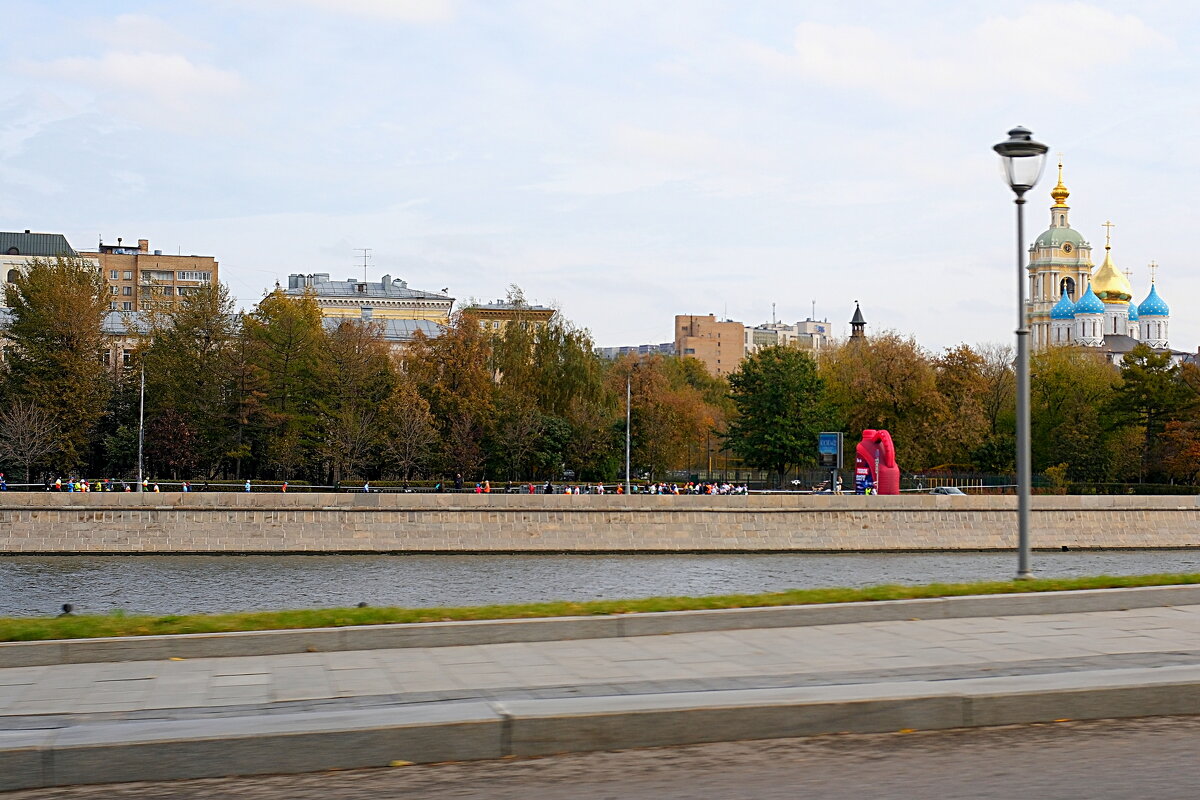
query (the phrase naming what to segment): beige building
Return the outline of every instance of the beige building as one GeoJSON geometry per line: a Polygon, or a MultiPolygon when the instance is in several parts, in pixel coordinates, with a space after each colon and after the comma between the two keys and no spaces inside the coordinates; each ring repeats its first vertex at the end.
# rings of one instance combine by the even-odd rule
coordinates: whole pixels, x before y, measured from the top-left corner
{"type": "Polygon", "coordinates": [[[150,251],[148,239],[139,239],[136,247],[124,245],[119,237],[116,245],[99,243],[97,252],[80,252],[81,257],[95,260],[99,262],[110,293],[110,309],[116,311],[138,311],[169,308],[181,298],[205,285],[219,281],[218,264],[214,257],[195,255],[168,255],[159,250],[150,251]]]}
{"type": "Polygon", "coordinates": [[[689,315],[676,315],[674,328],[676,353],[681,357],[695,357],[703,363],[712,375],[727,375],[737,370],[740,363],[745,354],[745,327],[742,323],[730,320],[718,321],[713,314],[703,316],[689,315]]]}
{"type": "Polygon", "coordinates": [[[511,323],[515,322],[521,324],[539,327],[544,326],[554,317],[555,310],[549,307],[498,300],[492,303],[482,304],[475,303],[462,308],[462,312],[477,318],[484,330],[500,333],[511,323]]]}

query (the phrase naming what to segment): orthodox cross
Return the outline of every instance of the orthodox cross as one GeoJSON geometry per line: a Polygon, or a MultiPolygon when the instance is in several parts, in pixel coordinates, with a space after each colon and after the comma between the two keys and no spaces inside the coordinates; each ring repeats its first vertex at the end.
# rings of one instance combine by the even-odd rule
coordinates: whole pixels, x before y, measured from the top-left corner
{"type": "Polygon", "coordinates": [[[1111,246],[1111,228],[1116,226],[1110,221],[1106,221],[1103,225],[1106,229],[1106,248],[1111,246]]]}
{"type": "Polygon", "coordinates": [[[1158,266],[1157,262],[1151,261],[1148,266],[1151,275],[1152,285],[1155,281],[1155,277],[1158,266]]]}

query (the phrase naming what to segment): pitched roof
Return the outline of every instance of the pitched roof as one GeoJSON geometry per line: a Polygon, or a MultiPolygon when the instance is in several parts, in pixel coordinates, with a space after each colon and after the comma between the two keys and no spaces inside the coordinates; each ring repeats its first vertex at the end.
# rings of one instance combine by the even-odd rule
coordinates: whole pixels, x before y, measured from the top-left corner
{"type": "Polygon", "coordinates": [[[77,255],[63,234],[51,233],[35,233],[27,232],[0,232],[0,254],[37,256],[50,257],[62,255],[73,256],[77,255]]]}

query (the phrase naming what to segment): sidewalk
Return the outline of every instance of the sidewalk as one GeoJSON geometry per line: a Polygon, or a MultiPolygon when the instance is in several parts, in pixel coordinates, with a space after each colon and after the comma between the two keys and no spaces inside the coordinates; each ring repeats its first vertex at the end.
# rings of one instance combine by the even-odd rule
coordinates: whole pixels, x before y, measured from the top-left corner
{"type": "Polygon", "coordinates": [[[24,667],[0,669],[0,789],[84,782],[310,770],[409,761],[451,760],[624,747],[856,730],[889,730],[1075,718],[1200,712],[1200,604],[1102,612],[917,620],[702,632],[622,638],[24,667]],[[1017,711],[1011,701],[1015,696],[1030,700],[1017,711]]]}

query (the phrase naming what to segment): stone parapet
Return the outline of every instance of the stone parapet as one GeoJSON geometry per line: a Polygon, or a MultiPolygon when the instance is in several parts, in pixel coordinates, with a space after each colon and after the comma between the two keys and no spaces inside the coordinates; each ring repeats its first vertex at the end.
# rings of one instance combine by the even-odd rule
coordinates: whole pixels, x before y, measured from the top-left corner
{"type": "MultiPolygon", "coordinates": [[[[825,495],[677,496],[345,493],[12,493],[0,494],[0,553],[489,552],[655,552],[1008,550],[1015,546],[1015,496],[835,496],[825,495]]],[[[1200,496],[1034,496],[1032,541],[1034,548],[1180,548],[1200,546],[1200,496]]]]}

